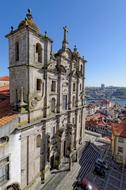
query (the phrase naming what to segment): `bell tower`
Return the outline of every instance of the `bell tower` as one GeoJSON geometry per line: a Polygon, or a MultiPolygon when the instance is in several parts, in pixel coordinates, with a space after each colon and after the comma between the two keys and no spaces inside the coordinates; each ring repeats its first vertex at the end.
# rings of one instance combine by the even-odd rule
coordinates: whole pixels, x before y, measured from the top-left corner
{"type": "Polygon", "coordinates": [[[11,106],[15,109],[18,109],[18,111],[24,111],[29,113],[29,118],[33,118],[38,117],[43,115],[44,100],[45,92],[44,69],[50,58],[52,42],[52,40],[45,35],[42,35],[39,29],[33,20],[33,18],[32,13],[30,9],[28,9],[25,19],[20,22],[17,29],[14,30],[12,26],[11,28],[11,32],[5,36],[9,39],[9,64],[10,86],[10,102],[11,106]]]}

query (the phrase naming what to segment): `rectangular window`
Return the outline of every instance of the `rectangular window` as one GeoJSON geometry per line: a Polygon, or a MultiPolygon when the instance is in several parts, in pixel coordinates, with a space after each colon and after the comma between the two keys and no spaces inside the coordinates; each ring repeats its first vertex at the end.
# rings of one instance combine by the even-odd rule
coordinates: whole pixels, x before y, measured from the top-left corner
{"type": "Polygon", "coordinates": [[[15,47],[15,60],[18,61],[19,61],[19,42],[16,42],[15,47]]]}
{"type": "Polygon", "coordinates": [[[120,137],[118,137],[118,142],[123,143],[124,142],[124,138],[120,137]]]}
{"type": "Polygon", "coordinates": [[[73,92],[75,92],[75,83],[73,83],[73,92]]]}
{"type": "Polygon", "coordinates": [[[119,153],[123,153],[123,147],[118,147],[118,151],[119,153]]]}
{"type": "Polygon", "coordinates": [[[56,81],[52,81],[51,87],[51,91],[54,92],[56,91],[56,81]]]}
{"type": "Polygon", "coordinates": [[[40,91],[41,89],[41,82],[42,84],[41,79],[37,79],[37,86],[36,87],[37,91],[40,91]]]}
{"type": "Polygon", "coordinates": [[[67,95],[63,95],[63,110],[67,110],[67,95]]]}
{"type": "Polygon", "coordinates": [[[9,157],[6,158],[0,161],[0,185],[4,184],[5,183],[9,180],[9,157]]]}
{"type": "Polygon", "coordinates": [[[73,116],[72,121],[72,123],[75,124],[75,118],[73,116]]]}

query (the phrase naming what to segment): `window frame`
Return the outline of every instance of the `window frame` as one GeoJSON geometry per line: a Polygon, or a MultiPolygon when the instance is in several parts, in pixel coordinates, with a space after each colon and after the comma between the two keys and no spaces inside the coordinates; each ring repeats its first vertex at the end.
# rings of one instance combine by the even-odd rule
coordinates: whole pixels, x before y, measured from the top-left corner
{"type": "Polygon", "coordinates": [[[3,174],[5,175],[1,174],[0,179],[0,185],[2,185],[6,183],[7,183],[7,182],[10,178],[10,168],[9,170],[10,166],[9,156],[7,157],[6,157],[1,160],[0,159],[0,170],[2,170],[2,172],[0,172],[1,173],[4,171],[5,174],[3,174]],[[1,182],[1,177],[2,178],[5,178],[3,179],[2,180],[1,182]],[[2,161],[4,163],[1,164],[2,161]]]}
{"type": "Polygon", "coordinates": [[[51,92],[56,92],[56,81],[54,80],[52,80],[51,87],[51,92]]]}
{"type": "Polygon", "coordinates": [[[77,91],[76,90],[76,85],[74,81],[73,86],[73,92],[77,91]]]}
{"type": "Polygon", "coordinates": [[[41,91],[42,89],[42,80],[38,78],[37,77],[36,84],[36,89],[37,91],[41,91]]]}
{"type": "Polygon", "coordinates": [[[63,110],[67,110],[68,108],[68,96],[64,94],[63,97],[63,107],[62,105],[63,110]]]}
{"type": "Polygon", "coordinates": [[[75,100],[76,102],[76,97],[74,95],[72,98],[72,107],[75,107],[76,105],[75,100]]]}
{"type": "Polygon", "coordinates": [[[124,138],[122,137],[118,137],[118,142],[120,143],[124,143],[124,138]]]}
{"type": "Polygon", "coordinates": [[[41,135],[39,133],[36,137],[36,148],[40,148],[41,146],[41,135]]]}
{"type": "Polygon", "coordinates": [[[51,100],[51,112],[54,113],[55,113],[56,109],[56,98],[53,97],[51,100]],[[54,102],[53,103],[53,101],[54,101],[54,102]]]}
{"type": "Polygon", "coordinates": [[[37,55],[38,55],[37,60],[38,63],[42,63],[42,47],[40,43],[36,43],[35,49],[36,47],[35,51],[37,55]]]}
{"type": "Polygon", "coordinates": [[[118,153],[123,153],[123,147],[119,146],[118,147],[118,153]]]}

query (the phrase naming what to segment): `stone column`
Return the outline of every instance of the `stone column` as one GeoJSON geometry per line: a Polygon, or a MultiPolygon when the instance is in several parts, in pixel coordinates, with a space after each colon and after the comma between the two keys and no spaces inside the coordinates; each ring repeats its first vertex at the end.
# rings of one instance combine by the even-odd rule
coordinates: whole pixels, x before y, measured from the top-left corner
{"type": "Polygon", "coordinates": [[[44,182],[45,178],[45,126],[43,126],[42,129],[42,139],[41,144],[40,157],[40,166],[41,174],[41,178],[42,184],[44,182]]]}
{"type": "Polygon", "coordinates": [[[84,142],[85,134],[85,120],[86,115],[85,111],[86,113],[85,108],[82,108],[81,114],[82,118],[82,144],[84,142]]]}
{"type": "Polygon", "coordinates": [[[64,160],[65,156],[64,158],[64,143],[66,140],[65,135],[65,131],[64,129],[61,139],[61,145],[60,158],[60,167],[62,167],[64,160]]]}
{"type": "MultiPolygon", "coordinates": [[[[61,89],[62,89],[61,79],[61,75],[59,71],[58,75],[57,88],[57,112],[60,113],[61,111],[62,97],[61,89]]],[[[61,58],[58,58],[57,64],[57,68],[61,63],[61,58]]]]}
{"type": "Polygon", "coordinates": [[[72,126],[72,132],[71,145],[71,150],[75,150],[76,149],[75,142],[75,126],[72,126]]]}

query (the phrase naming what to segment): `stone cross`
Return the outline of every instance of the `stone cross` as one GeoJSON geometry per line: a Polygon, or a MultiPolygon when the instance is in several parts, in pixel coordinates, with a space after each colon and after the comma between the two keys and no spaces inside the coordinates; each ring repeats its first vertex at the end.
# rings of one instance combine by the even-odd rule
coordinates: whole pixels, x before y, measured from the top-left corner
{"type": "Polygon", "coordinates": [[[62,44],[62,48],[65,49],[66,49],[68,45],[67,37],[68,29],[66,25],[64,28],[63,26],[64,32],[64,38],[62,44]]]}

